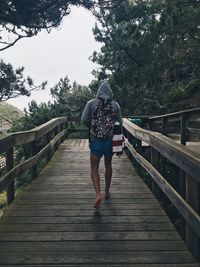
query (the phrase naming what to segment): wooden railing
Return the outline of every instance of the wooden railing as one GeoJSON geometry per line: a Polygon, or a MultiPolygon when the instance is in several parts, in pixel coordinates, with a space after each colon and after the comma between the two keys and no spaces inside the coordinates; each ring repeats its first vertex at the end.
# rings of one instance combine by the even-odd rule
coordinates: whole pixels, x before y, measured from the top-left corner
{"type": "MultiPolygon", "coordinates": [[[[200,173],[200,154],[191,151],[186,147],[157,132],[143,129],[132,123],[128,119],[124,119],[123,124],[126,138],[126,146],[129,152],[151,176],[151,188],[156,197],[160,199],[164,193],[170,200],[185,220],[186,224],[186,241],[196,259],[200,259],[200,173]],[[180,170],[180,185],[177,191],[171,185],[163,173],[160,172],[160,156],[176,165],[180,170]],[[151,157],[149,161],[142,155],[142,141],[149,145],[151,157]],[[136,150],[131,143],[132,137],[138,141],[136,150]]],[[[67,118],[63,117],[54,119],[44,124],[29,131],[10,134],[0,140],[0,154],[6,155],[6,172],[0,180],[0,192],[7,190],[7,203],[10,204],[14,199],[14,182],[23,170],[31,169],[31,175],[33,179],[37,176],[37,172],[38,162],[45,157],[49,160],[52,154],[56,149],[58,145],[65,137],[69,130],[66,129],[67,118]],[[15,146],[29,144],[31,152],[29,158],[25,157],[22,162],[15,164],[13,155],[15,146]],[[42,140],[43,146],[39,148],[37,144],[42,140]]],[[[89,131],[86,129],[72,129],[72,131],[89,131]]]]}
{"type": "Polygon", "coordinates": [[[177,137],[180,141],[180,143],[185,145],[187,141],[200,141],[200,108],[194,108],[196,109],[191,109],[177,112],[169,114],[158,116],[149,117],[148,122],[149,120],[149,129],[152,130],[160,132],[165,135],[167,135],[170,137],[177,137]],[[195,128],[195,124],[199,126],[195,128]]]}
{"type": "MultiPolygon", "coordinates": [[[[162,134],[141,128],[131,122],[127,119],[123,119],[123,125],[126,138],[126,146],[131,156],[150,174],[151,178],[150,187],[152,191],[159,200],[163,199],[162,195],[165,194],[185,220],[186,224],[186,242],[196,259],[200,260],[200,181],[200,154],[191,151],[186,147],[163,135],[162,134]],[[177,191],[172,185],[171,185],[165,176],[165,174],[162,175],[160,171],[160,158],[161,156],[176,165],[180,169],[180,174],[184,171],[186,177],[185,182],[185,188],[182,184],[183,182],[180,178],[180,185],[177,191]],[[142,141],[149,145],[150,157],[150,161],[142,155],[142,141]],[[138,140],[136,148],[134,148],[130,141],[134,138],[138,140]]],[[[176,180],[178,177],[174,177],[176,180]]]]}
{"type": "Polygon", "coordinates": [[[66,117],[61,117],[53,119],[48,122],[29,131],[13,133],[8,135],[0,140],[0,154],[4,153],[6,156],[6,172],[0,180],[0,193],[6,190],[7,192],[7,202],[8,206],[14,199],[15,195],[15,188],[14,183],[20,173],[28,169],[31,169],[31,175],[33,180],[37,175],[37,171],[38,163],[41,159],[46,157],[48,161],[51,157],[52,153],[56,150],[59,143],[64,140],[65,136],[67,133],[66,127],[67,119],[66,117]],[[30,144],[29,151],[30,149],[29,157],[25,156],[22,162],[15,164],[14,156],[14,150],[16,146],[26,145],[24,144],[30,144]],[[39,141],[40,145],[38,146],[39,141]]]}

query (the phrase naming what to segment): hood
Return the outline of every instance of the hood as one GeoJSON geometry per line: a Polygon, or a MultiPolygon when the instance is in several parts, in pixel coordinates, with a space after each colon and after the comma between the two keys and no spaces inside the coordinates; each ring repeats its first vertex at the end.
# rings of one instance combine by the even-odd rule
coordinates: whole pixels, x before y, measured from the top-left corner
{"type": "Polygon", "coordinates": [[[95,97],[103,99],[106,103],[108,100],[112,100],[113,98],[113,94],[111,89],[107,81],[104,81],[100,86],[98,89],[97,94],[97,96],[95,97]]]}

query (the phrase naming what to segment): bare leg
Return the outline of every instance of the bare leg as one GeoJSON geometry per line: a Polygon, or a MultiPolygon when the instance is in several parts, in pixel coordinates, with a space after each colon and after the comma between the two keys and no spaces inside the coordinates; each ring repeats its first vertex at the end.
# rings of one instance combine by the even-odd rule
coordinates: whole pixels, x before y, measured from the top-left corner
{"type": "Polygon", "coordinates": [[[100,204],[102,199],[100,191],[100,181],[99,170],[99,166],[100,160],[101,158],[91,154],[90,156],[91,170],[91,176],[93,184],[93,186],[95,190],[96,194],[96,198],[94,206],[94,208],[99,208],[100,204]]]}
{"type": "Polygon", "coordinates": [[[109,199],[111,195],[109,190],[110,190],[111,181],[112,175],[112,157],[110,158],[106,158],[105,156],[104,160],[105,166],[105,198],[108,199],[109,199]]]}

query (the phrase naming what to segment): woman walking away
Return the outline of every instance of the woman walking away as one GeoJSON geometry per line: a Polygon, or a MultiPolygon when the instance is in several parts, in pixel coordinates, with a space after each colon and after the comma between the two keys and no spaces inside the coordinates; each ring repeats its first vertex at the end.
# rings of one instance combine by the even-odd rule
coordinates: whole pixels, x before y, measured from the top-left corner
{"type": "Polygon", "coordinates": [[[96,198],[94,208],[99,208],[102,198],[100,187],[99,164],[102,157],[104,155],[105,175],[105,199],[109,199],[111,195],[110,192],[110,187],[112,175],[112,158],[113,154],[112,147],[112,140],[115,122],[118,121],[122,127],[122,123],[121,110],[119,104],[113,100],[113,94],[111,89],[107,81],[104,81],[98,89],[97,93],[96,98],[89,101],[86,105],[83,111],[81,119],[82,123],[88,127],[90,135],[89,139],[90,143],[90,153],[91,175],[93,186],[95,190],[96,194],[96,198]]]}

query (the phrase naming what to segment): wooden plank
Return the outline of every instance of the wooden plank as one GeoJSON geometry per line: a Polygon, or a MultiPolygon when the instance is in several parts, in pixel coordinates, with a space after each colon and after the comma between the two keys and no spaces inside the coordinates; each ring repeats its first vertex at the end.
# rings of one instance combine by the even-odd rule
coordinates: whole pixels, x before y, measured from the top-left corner
{"type": "Polygon", "coordinates": [[[169,231],[174,231],[175,229],[173,225],[169,223],[148,223],[150,224],[142,223],[129,223],[123,222],[125,223],[119,223],[91,224],[87,223],[81,224],[40,224],[16,224],[18,225],[10,224],[0,224],[0,232],[14,232],[18,233],[23,232],[71,232],[69,231],[76,232],[86,232],[90,231],[95,232],[109,232],[113,231],[117,232],[122,231],[161,231],[165,230],[166,232],[169,231]]]}
{"type": "Polygon", "coordinates": [[[0,138],[0,153],[2,153],[9,149],[11,147],[13,147],[19,145],[28,143],[33,141],[37,138],[39,138],[44,135],[50,131],[56,126],[67,121],[67,119],[66,117],[62,117],[60,118],[56,118],[49,121],[29,131],[20,132],[9,134],[6,137],[0,138]]]}
{"type": "Polygon", "coordinates": [[[182,114],[186,114],[189,116],[187,117],[194,118],[199,118],[200,116],[200,108],[193,108],[195,109],[190,109],[176,112],[168,114],[157,116],[155,116],[149,117],[150,122],[152,120],[154,120],[161,119],[166,117],[167,118],[175,117],[180,118],[180,117],[182,114]]]}
{"type": "MultiPolygon", "coordinates": [[[[101,222],[102,224],[107,223],[123,223],[127,222],[132,223],[163,223],[169,222],[169,220],[167,216],[135,216],[107,216],[101,217],[101,213],[97,212],[99,211],[94,211],[94,212],[93,216],[89,216],[63,217],[31,217],[5,217],[1,218],[1,224],[22,224],[20,223],[35,224],[39,223],[46,224],[46,223],[53,224],[60,224],[67,223],[65,224],[88,223],[99,223],[101,222]]],[[[91,204],[93,203],[91,200],[91,204]]]]}
{"type": "MultiPolygon", "coordinates": [[[[69,206],[70,208],[70,205],[75,205],[79,207],[80,204],[87,204],[91,205],[91,199],[94,199],[92,198],[62,198],[64,199],[56,198],[50,198],[46,199],[45,198],[45,203],[50,206],[56,204],[69,206]]],[[[157,204],[157,202],[151,195],[151,198],[113,198],[113,194],[112,196],[112,200],[111,198],[107,203],[106,207],[109,207],[109,205],[113,205],[120,204],[118,205],[125,204],[135,204],[145,204],[152,203],[157,204]]],[[[33,199],[26,198],[22,198],[18,197],[15,201],[14,204],[18,205],[19,207],[24,205],[25,202],[27,206],[30,205],[38,205],[42,206],[44,204],[44,200],[39,198],[31,198],[33,199]]],[[[103,201],[102,205],[104,203],[103,201]]],[[[9,207],[12,208],[12,206],[9,207]]]]}
{"type": "MultiPolygon", "coordinates": [[[[80,203],[79,205],[75,204],[59,204],[46,204],[46,200],[45,203],[42,203],[38,205],[28,205],[23,203],[23,205],[16,205],[16,204],[9,208],[9,211],[19,210],[23,211],[24,210],[38,210],[36,211],[43,210],[41,211],[50,210],[57,210],[61,211],[62,210],[86,210],[90,209],[94,210],[90,203],[80,203]]],[[[132,204],[134,203],[128,204],[129,203],[124,204],[114,203],[116,204],[110,203],[106,203],[104,202],[102,203],[104,210],[113,210],[111,209],[118,210],[137,210],[135,209],[142,210],[159,210],[160,206],[157,204],[144,203],[136,204],[132,204]]]]}
{"type": "Polygon", "coordinates": [[[133,264],[138,263],[143,264],[174,263],[183,263],[181,262],[190,263],[195,263],[191,256],[189,256],[187,252],[182,251],[172,252],[171,251],[167,252],[160,251],[159,253],[155,252],[138,251],[138,253],[113,251],[111,254],[105,251],[91,251],[87,252],[83,252],[73,252],[39,253],[29,253],[31,252],[23,253],[0,253],[0,256],[2,264],[29,264],[49,264],[47,263],[56,264],[83,264],[81,263],[88,264],[110,264],[108,263],[117,264],[122,264],[126,263],[133,264]]]}
{"type": "MultiPolygon", "coordinates": [[[[93,209],[86,210],[88,209],[82,210],[78,209],[74,210],[69,210],[68,211],[67,206],[65,210],[18,210],[6,211],[5,213],[7,217],[16,217],[14,216],[21,217],[30,217],[28,216],[35,217],[55,217],[53,216],[61,217],[65,217],[70,216],[68,217],[83,216],[87,216],[85,217],[91,216],[95,213],[93,209]]],[[[166,214],[160,209],[147,210],[141,209],[142,210],[136,209],[131,209],[133,210],[127,209],[123,210],[119,209],[120,210],[113,209],[109,209],[111,210],[102,210],[101,212],[101,216],[153,216],[160,216],[166,214]]]]}
{"type": "Polygon", "coordinates": [[[56,118],[49,121],[43,124],[42,125],[35,128],[33,130],[37,132],[37,138],[39,138],[46,134],[50,131],[51,131],[57,126],[63,123],[67,122],[67,118],[65,117],[59,117],[61,118],[56,118]]]}
{"type": "Polygon", "coordinates": [[[157,253],[164,250],[171,251],[177,251],[186,251],[186,247],[183,241],[165,241],[165,242],[157,240],[151,241],[136,240],[132,241],[112,241],[103,241],[99,242],[93,241],[88,242],[86,241],[71,241],[70,243],[65,241],[59,242],[54,241],[41,243],[37,241],[31,242],[13,242],[15,241],[9,242],[0,242],[0,252],[8,252],[6,251],[14,252],[18,252],[22,251],[27,252],[40,252],[51,251],[55,252],[64,251],[68,252],[71,251],[98,251],[96,250],[105,251],[133,251],[131,252],[140,251],[157,251],[157,253]]]}
{"type": "MultiPolygon", "coordinates": [[[[188,177],[187,175],[186,180],[186,199],[187,201],[195,211],[199,214],[200,210],[200,184],[193,180],[192,177],[188,177]]],[[[187,244],[190,249],[195,257],[195,259],[200,260],[200,234],[198,237],[195,233],[195,232],[188,221],[186,224],[186,238],[187,244]]]]}
{"type": "MultiPolygon", "coordinates": [[[[30,192],[29,194],[25,193],[22,197],[21,195],[21,200],[23,197],[24,201],[26,198],[27,200],[30,199],[39,198],[43,199],[43,200],[47,198],[48,199],[53,198],[62,199],[66,198],[64,199],[94,199],[94,192],[92,195],[92,193],[82,192],[80,197],[80,193],[70,193],[66,194],[58,193],[51,194],[53,193],[48,193],[44,194],[36,193],[31,194],[30,192]]],[[[132,198],[141,199],[145,198],[147,199],[152,198],[154,197],[150,194],[152,193],[146,193],[140,192],[142,193],[128,193],[124,194],[118,193],[112,193],[112,198],[116,199],[128,199],[132,198]]]]}
{"type": "MultiPolygon", "coordinates": [[[[199,267],[199,264],[195,263],[184,263],[168,264],[164,264],[158,263],[160,264],[153,264],[153,265],[153,267],[199,267]]],[[[107,263],[100,264],[96,264],[92,266],[99,267],[120,267],[122,266],[121,263],[117,264],[111,264],[113,263],[105,264],[107,263]]],[[[124,264],[123,262],[123,267],[142,267],[148,267],[152,266],[152,265],[148,264],[132,264],[126,263],[124,264]]],[[[54,264],[53,267],[77,267],[77,264],[54,264]]],[[[45,264],[39,265],[41,264],[35,266],[40,267],[48,267],[50,266],[49,264],[45,264]]],[[[18,263],[16,266],[15,264],[13,265],[7,264],[6,267],[19,267],[18,263]]],[[[91,266],[91,265],[81,263],[81,267],[86,267],[91,266]]],[[[30,265],[22,264],[21,262],[20,267],[30,267],[30,265]]]]}
{"type": "Polygon", "coordinates": [[[17,242],[22,241],[42,241],[40,242],[47,241],[70,241],[74,240],[80,241],[82,240],[87,241],[94,240],[99,241],[104,240],[104,241],[108,240],[112,241],[113,240],[151,240],[181,240],[179,236],[176,231],[136,231],[130,232],[132,231],[126,232],[124,231],[122,232],[75,232],[69,231],[71,232],[50,232],[52,233],[46,232],[24,232],[19,234],[14,232],[10,233],[0,233],[0,241],[13,241],[17,242]]]}
{"type": "MultiPolygon", "coordinates": [[[[185,263],[167,264],[160,264],[162,263],[150,265],[149,263],[147,264],[132,264],[126,263],[124,264],[123,262],[123,267],[144,267],[151,267],[149,266],[158,267],[199,267],[199,264],[195,263],[185,263]]],[[[120,267],[122,266],[121,263],[117,264],[111,264],[113,263],[105,264],[107,263],[99,264],[98,264],[94,263],[96,264],[91,266],[99,267],[120,267]]],[[[53,267],[77,267],[77,264],[54,264],[53,267]]],[[[51,266],[47,264],[38,265],[38,264],[35,266],[40,267],[48,267],[51,266]]],[[[19,267],[19,265],[13,265],[7,264],[6,267],[19,267]]],[[[30,265],[22,264],[21,262],[20,267],[30,267],[30,265]]],[[[81,267],[87,267],[92,265],[84,264],[81,263],[81,267]]]]}

